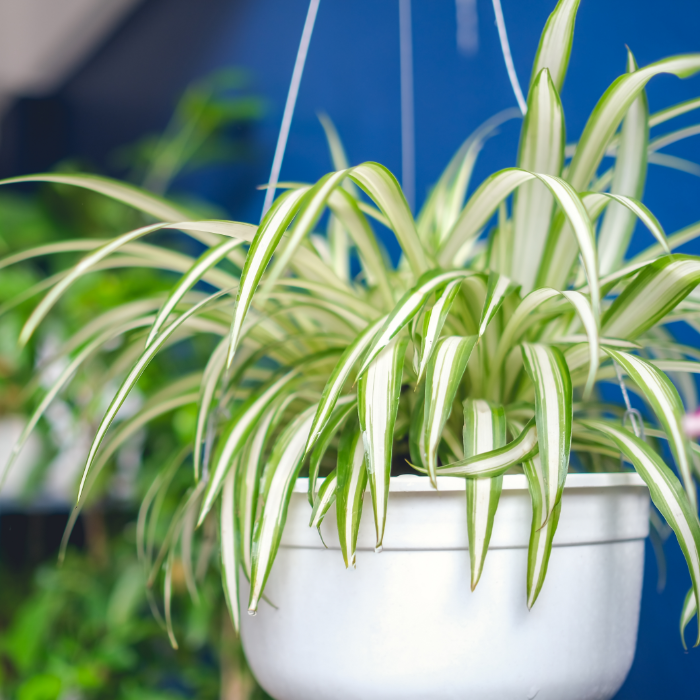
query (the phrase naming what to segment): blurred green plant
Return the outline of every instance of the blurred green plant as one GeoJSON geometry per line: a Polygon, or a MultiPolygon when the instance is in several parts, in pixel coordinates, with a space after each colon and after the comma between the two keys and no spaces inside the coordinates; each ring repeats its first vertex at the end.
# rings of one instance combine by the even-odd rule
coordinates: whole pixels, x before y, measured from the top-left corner
{"type": "MultiPolygon", "coordinates": [[[[223,597],[217,576],[207,575],[214,542],[206,538],[186,552],[199,561],[192,572],[180,556],[171,559],[172,626],[180,643],[177,650],[171,648],[156,598],[146,584],[154,556],[168,536],[169,523],[190,483],[176,472],[159,490],[150,512],[145,515],[148,547],[138,558],[134,544],[138,515],[129,502],[118,504],[120,528],[105,528],[114,482],[112,466],[120,460],[120,446],[132,446],[139,430],[126,433],[94,486],[84,521],[87,550],[68,548],[60,568],[53,559],[19,570],[0,557],[0,697],[24,700],[63,698],[169,699],[174,698],[265,698],[248,672],[227,615],[223,614],[223,597]],[[195,605],[180,604],[186,594],[194,597],[195,605]]],[[[183,265],[176,252],[183,248],[183,237],[171,233],[159,238],[173,253],[170,270],[137,264],[144,249],[133,248],[126,259],[80,281],[62,301],[56,319],[20,352],[15,341],[31,310],[33,297],[89,250],[121,230],[143,224],[143,215],[124,205],[95,193],[44,183],[32,191],[0,191],[0,251],[11,259],[15,250],[43,247],[51,254],[17,265],[3,265],[0,281],[0,418],[36,407],[46,386],[36,367],[54,378],[66,366],[54,363],[57,349],[81,342],[87,323],[97,310],[112,309],[148,298],[156,311],[183,265]],[[77,245],[62,245],[69,238],[78,240],[77,245]]],[[[249,93],[247,75],[239,69],[226,69],[188,86],[163,134],[146,137],[116,153],[115,163],[128,173],[128,179],[158,194],[167,193],[199,217],[222,215],[215,206],[178,192],[177,176],[198,169],[253,157],[244,128],[263,114],[263,100],[249,93]]],[[[191,377],[179,369],[184,358],[195,364],[211,352],[211,344],[196,336],[178,345],[160,368],[144,377],[144,385],[156,392],[179,374],[172,409],[157,416],[139,442],[144,457],[132,496],[148,493],[160,466],[194,438],[195,406],[178,400],[178,388],[192,395],[191,377]]],[[[124,367],[124,346],[114,341],[109,356],[93,355],[62,393],[59,402],[84,429],[104,406],[104,395],[124,367]]],[[[25,493],[28,502],[41,485],[48,458],[45,454],[25,493]]],[[[62,172],[85,171],[85,165],[67,161],[59,166],[62,172]]],[[[51,443],[51,419],[37,426],[51,443]]],[[[48,452],[61,450],[57,442],[48,452]]]]}

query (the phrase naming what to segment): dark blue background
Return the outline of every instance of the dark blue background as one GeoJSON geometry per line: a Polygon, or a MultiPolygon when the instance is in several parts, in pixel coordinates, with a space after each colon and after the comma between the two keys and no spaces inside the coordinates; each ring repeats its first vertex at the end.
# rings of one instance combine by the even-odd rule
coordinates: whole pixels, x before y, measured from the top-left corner
{"type": "MultiPolygon", "coordinates": [[[[201,174],[181,184],[219,202],[236,219],[256,222],[263,200],[255,186],[266,181],[307,5],[306,0],[146,0],[107,44],[57,94],[46,100],[23,100],[6,121],[16,138],[4,146],[1,169],[14,173],[44,169],[64,155],[78,154],[107,169],[109,151],[149,130],[162,128],[179,94],[188,82],[220,66],[237,65],[250,69],[255,91],[268,99],[267,117],[252,133],[258,155],[255,162],[201,174]],[[31,131],[32,117],[41,127],[31,131]]],[[[315,180],[331,168],[316,111],[325,110],[336,123],[352,163],[375,159],[400,174],[400,136],[398,8],[397,0],[322,0],[282,171],[282,179],[315,180]]],[[[413,0],[417,190],[419,204],[461,141],[487,117],[515,103],[503,63],[490,1],[478,0],[479,50],[473,57],[460,56],[456,43],[456,17],[454,0],[413,0]]],[[[641,66],[674,53],[700,51],[700,3],[683,0],[582,0],[568,77],[562,93],[569,139],[576,139],[600,94],[625,67],[627,44],[641,66]]],[[[669,568],[667,590],[656,593],[656,564],[648,546],[639,642],[634,665],[618,699],[698,697],[700,650],[684,653],[678,637],[678,615],[690,579],[674,537],[666,545],[669,568]]],[[[644,199],[669,233],[698,219],[700,179],[651,165],[644,199]]],[[[502,1],[518,77],[525,90],[539,35],[555,0],[502,1]]],[[[514,164],[520,123],[511,122],[486,146],[475,174],[473,186],[495,169],[514,164]]],[[[683,81],[663,75],[648,85],[651,111],[700,94],[700,77],[683,81]]],[[[700,138],[665,149],[694,161],[700,160],[700,138]]],[[[672,129],[699,120],[691,115],[673,122],[672,129]]],[[[648,241],[644,232],[638,232],[635,248],[648,241]]]]}

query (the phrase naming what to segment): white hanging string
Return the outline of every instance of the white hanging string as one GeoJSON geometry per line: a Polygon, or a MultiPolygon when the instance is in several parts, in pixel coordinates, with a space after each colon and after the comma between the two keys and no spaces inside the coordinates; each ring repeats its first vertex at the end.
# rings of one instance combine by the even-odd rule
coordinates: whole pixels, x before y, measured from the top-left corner
{"type": "Polygon", "coordinates": [[[265,215],[273,202],[282,164],[296,101],[303,72],[320,0],[310,0],[309,6],[294,67],[275,152],[261,217],[265,215]]]}
{"type": "Polygon", "coordinates": [[[399,0],[400,50],[401,117],[402,155],[402,188],[410,208],[413,212],[415,204],[415,147],[414,102],[413,66],[412,43],[411,0],[399,0]]]}
{"type": "Polygon", "coordinates": [[[505,23],[500,0],[493,0],[493,4],[502,51],[508,75],[517,101],[522,114],[525,115],[527,111],[527,104],[522,92],[517,76],[513,62],[506,31],[505,23]]]}

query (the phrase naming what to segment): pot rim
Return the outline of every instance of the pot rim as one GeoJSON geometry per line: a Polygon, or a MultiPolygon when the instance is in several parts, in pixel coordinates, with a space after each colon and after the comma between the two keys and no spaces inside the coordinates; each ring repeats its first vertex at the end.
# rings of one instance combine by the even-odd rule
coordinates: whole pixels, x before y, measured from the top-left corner
{"type": "MultiPolygon", "coordinates": [[[[636,471],[611,473],[574,473],[567,475],[564,489],[595,489],[629,487],[647,488],[646,484],[636,471]]],[[[390,492],[418,493],[435,491],[431,485],[427,476],[406,474],[390,478],[390,492]]],[[[528,491],[527,477],[523,474],[510,474],[503,477],[503,491],[528,491]]],[[[466,478],[456,477],[437,477],[438,491],[466,491],[466,478]]],[[[294,493],[308,493],[308,477],[299,477],[296,482],[293,489],[294,493]]],[[[317,489],[323,484],[324,478],[318,478],[317,483],[317,489]]]]}

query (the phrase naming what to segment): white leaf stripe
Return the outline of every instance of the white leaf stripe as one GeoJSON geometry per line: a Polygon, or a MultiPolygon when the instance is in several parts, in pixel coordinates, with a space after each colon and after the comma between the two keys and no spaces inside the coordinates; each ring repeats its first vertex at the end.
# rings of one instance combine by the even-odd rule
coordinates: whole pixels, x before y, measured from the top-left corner
{"type": "Polygon", "coordinates": [[[339,398],[331,418],[322,431],[311,454],[309,470],[308,498],[310,505],[314,506],[315,488],[316,482],[318,475],[321,461],[330,443],[347,418],[352,412],[357,410],[356,401],[356,396],[350,395],[348,396],[339,398]]]}
{"type": "Polygon", "coordinates": [[[236,520],[234,509],[236,498],[235,488],[236,478],[235,470],[231,469],[224,482],[221,504],[221,524],[221,562],[223,577],[223,586],[226,602],[234,629],[238,634],[240,623],[240,613],[238,591],[238,568],[236,534],[236,520]]]}
{"type": "Polygon", "coordinates": [[[315,498],[309,524],[310,527],[317,527],[320,535],[320,527],[323,519],[336,498],[337,476],[337,469],[334,469],[324,480],[315,498]]]}
{"type": "Polygon", "coordinates": [[[374,340],[364,359],[358,374],[360,376],[364,373],[369,365],[397,334],[404,328],[426,303],[431,294],[452,281],[466,278],[474,273],[466,271],[457,271],[445,272],[437,270],[426,273],[421,277],[413,288],[407,292],[398,302],[374,340]]]}
{"type": "Polygon", "coordinates": [[[356,425],[349,424],[342,437],[339,449],[337,471],[336,506],[337,524],[341,548],[346,568],[356,567],[356,546],[362,509],[364,492],[367,484],[367,472],[363,442],[361,438],[361,434],[356,425]]]}
{"type": "Polygon", "coordinates": [[[452,411],[452,406],[477,338],[473,336],[465,337],[451,336],[440,340],[433,358],[428,367],[426,382],[424,419],[423,430],[424,436],[422,441],[426,452],[423,456],[423,462],[427,467],[433,486],[437,488],[436,480],[437,454],[444,427],[452,411]]]}
{"type": "Polygon", "coordinates": [[[205,492],[198,522],[198,527],[202,523],[219,492],[220,488],[233,460],[240,451],[255,425],[265,409],[280,393],[298,373],[298,369],[293,369],[275,381],[265,390],[250,397],[239,410],[231,423],[223,444],[220,448],[218,456],[205,492]]]}
{"type": "Polygon", "coordinates": [[[486,297],[479,325],[479,338],[485,333],[490,322],[500,308],[506,296],[514,290],[514,286],[509,278],[504,275],[492,272],[489,277],[486,297]]]}
{"type": "Polygon", "coordinates": [[[305,450],[306,455],[310,452],[331,416],[333,410],[354,365],[365,351],[385,319],[379,319],[365,329],[344,352],[330,376],[324,388],[321,400],[309,434],[309,440],[305,450]]]}
{"type": "Polygon", "coordinates": [[[417,374],[417,383],[420,382],[431,358],[435,346],[454,301],[461,288],[462,279],[458,279],[448,283],[430,311],[426,314],[424,328],[421,351],[420,364],[417,374]]]}
{"type": "Polygon", "coordinates": [[[547,68],[557,92],[561,91],[567,70],[572,43],[576,15],[580,0],[559,0],[555,8],[549,16],[540,39],[532,70],[531,83],[533,83],[543,68],[547,68]]]}
{"type": "Polygon", "coordinates": [[[685,598],[681,614],[680,623],[680,634],[684,650],[688,650],[685,639],[685,629],[690,622],[697,614],[697,605],[693,587],[691,587],[688,592],[685,598]]]}
{"type": "MultiPolygon", "coordinates": [[[[471,587],[472,591],[476,588],[482,572],[492,532],[494,519],[502,488],[502,475],[493,478],[475,479],[468,479],[466,487],[468,536],[471,572],[471,587]]],[[[472,457],[504,446],[506,441],[506,431],[505,412],[501,406],[495,406],[483,400],[468,399],[464,404],[464,432],[463,437],[465,457],[472,457]]]]}
{"type": "Polygon", "coordinates": [[[399,185],[392,173],[385,167],[377,163],[367,162],[353,168],[349,174],[352,180],[361,187],[376,204],[387,219],[400,244],[403,251],[414,274],[419,275],[425,272],[431,267],[430,257],[422,246],[416,230],[414,221],[407,203],[399,185]]]}
{"type": "Polygon", "coordinates": [[[643,393],[669,437],[669,443],[682,477],[686,492],[692,505],[697,509],[697,495],[693,479],[687,440],[683,431],[682,422],[685,411],[682,402],[674,385],[660,370],[642,359],[627,353],[609,348],[605,348],[606,353],[622,367],[643,393]]]}
{"type": "MultiPolygon", "coordinates": [[[[648,115],[648,103],[643,89],[628,109],[622,125],[617,151],[611,191],[617,195],[626,195],[639,199],[643,192],[647,166],[647,151],[649,134],[648,115]]],[[[620,267],[625,256],[634,226],[632,214],[616,204],[612,204],[607,210],[599,234],[599,250],[601,274],[605,275],[620,267]]],[[[638,68],[633,56],[628,48],[628,72],[632,73],[638,68]]]]}
{"type": "Polygon", "coordinates": [[[206,298],[183,314],[170,325],[147,350],[143,352],[133,366],[112,400],[98,427],[87,457],[78,493],[79,501],[91,466],[94,461],[100,446],[112,422],[126,398],[152,359],[173,333],[208,304],[221,296],[222,291],[206,298]]]}
{"type": "Polygon", "coordinates": [[[264,506],[255,527],[253,542],[253,559],[249,605],[249,613],[255,613],[278,549],[294,484],[303,460],[304,450],[312,420],[316,407],[312,406],[302,413],[286,427],[276,444],[267,467],[272,475],[265,496],[264,506]]]}
{"type": "MultiPolygon", "coordinates": [[[[652,500],[667,522],[674,531],[686,559],[692,581],[696,599],[700,591],[700,523],[678,479],[657,454],[643,441],[625,429],[610,425],[602,421],[581,419],[580,423],[585,427],[610,437],[630,460],[649,488],[652,500]]],[[[700,644],[700,628],[696,645],[700,644]]]]}
{"type": "Polygon", "coordinates": [[[615,300],[602,318],[602,332],[608,336],[632,340],[653,326],[687,296],[700,281],[700,261],[690,257],[674,254],[655,261],[646,266],[615,300]]]}
{"type": "Polygon", "coordinates": [[[568,469],[572,426],[573,399],[571,382],[567,365],[562,353],[557,348],[532,344],[522,344],[522,353],[525,366],[535,389],[535,402],[540,456],[542,461],[545,482],[547,487],[546,508],[548,516],[559,501],[568,469]]]}
{"type": "Polygon", "coordinates": [[[233,250],[243,244],[244,240],[230,239],[208,250],[201,256],[173,289],[157,315],[146,342],[146,348],[150,345],[169,316],[183,297],[202,277],[205,273],[228,255],[233,250]]]}
{"type": "MultiPolygon", "coordinates": [[[[563,109],[556,89],[545,66],[533,81],[528,97],[528,108],[523,121],[517,166],[526,171],[559,176],[564,159],[565,131],[563,109]]],[[[533,180],[522,185],[514,195],[513,212],[513,249],[509,253],[515,263],[510,270],[526,292],[531,290],[535,281],[548,231],[552,212],[553,200],[552,193],[540,182],[533,180]]]]}
{"type": "Polygon", "coordinates": [[[689,54],[676,56],[662,60],[617,78],[609,87],[600,99],[589,119],[579,140],[576,152],[570,165],[567,178],[574,188],[579,191],[585,190],[593,177],[607,146],[629,107],[651,78],[662,73],[674,74],[679,77],[687,77],[700,70],[700,54],[689,54]]]}
{"type": "MultiPolygon", "coordinates": [[[[514,466],[533,456],[538,450],[536,419],[532,419],[524,428],[517,438],[503,447],[449,464],[437,467],[437,476],[468,477],[492,477],[501,475],[514,466]]],[[[414,465],[420,472],[425,470],[414,465]]]]}
{"type": "Polygon", "coordinates": [[[360,424],[366,457],[374,514],[376,534],[376,552],[381,551],[388,503],[394,428],[399,401],[404,358],[407,342],[406,338],[392,340],[369,366],[358,383],[358,399],[360,424]]]}
{"type": "Polygon", "coordinates": [[[240,337],[243,324],[259,282],[284,233],[295,215],[308,188],[298,188],[300,189],[287,191],[277,198],[259,226],[249,250],[241,276],[231,328],[229,350],[227,358],[227,368],[231,365],[240,337]]]}

